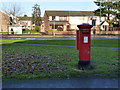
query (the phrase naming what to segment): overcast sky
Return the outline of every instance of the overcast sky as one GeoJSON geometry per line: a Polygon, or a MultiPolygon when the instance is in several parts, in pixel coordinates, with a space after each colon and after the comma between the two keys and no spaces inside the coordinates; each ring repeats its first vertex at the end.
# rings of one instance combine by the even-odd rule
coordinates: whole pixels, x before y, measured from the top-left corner
{"type": "Polygon", "coordinates": [[[6,5],[13,4],[20,5],[22,12],[21,16],[25,15],[23,14],[28,14],[26,15],[31,16],[32,10],[32,8],[36,3],[40,5],[41,13],[42,13],[41,16],[43,16],[46,9],[47,10],[65,10],[80,11],[93,11],[97,9],[98,7],[95,5],[94,0],[23,0],[25,1],[21,0],[0,0],[0,10],[3,10],[1,9],[3,4],[6,5]]]}

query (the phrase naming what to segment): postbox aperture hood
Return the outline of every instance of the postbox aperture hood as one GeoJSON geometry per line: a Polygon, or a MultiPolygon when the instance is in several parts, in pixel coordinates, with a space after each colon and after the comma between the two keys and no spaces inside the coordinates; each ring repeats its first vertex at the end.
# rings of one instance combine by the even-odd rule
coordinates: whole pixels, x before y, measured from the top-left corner
{"type": "Polygon", "coordinates": [[[82,28],[86,29],[84,28],[88,29],[91,29],[93,26],[89,24],[81,24],[76,26],[80,29],[84,29],[82,28]]]}

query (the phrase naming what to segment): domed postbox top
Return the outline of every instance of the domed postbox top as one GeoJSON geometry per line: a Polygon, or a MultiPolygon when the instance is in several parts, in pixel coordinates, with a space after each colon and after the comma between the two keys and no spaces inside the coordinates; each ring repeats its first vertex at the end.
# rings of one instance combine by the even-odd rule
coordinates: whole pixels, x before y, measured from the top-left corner
{"type": "Polygon", "coordinates": [[[89,24],[80,24],[82,25],[77,25],[77,26],[80,30],[83,29],[91,29],[93,26],[89,24]]]}

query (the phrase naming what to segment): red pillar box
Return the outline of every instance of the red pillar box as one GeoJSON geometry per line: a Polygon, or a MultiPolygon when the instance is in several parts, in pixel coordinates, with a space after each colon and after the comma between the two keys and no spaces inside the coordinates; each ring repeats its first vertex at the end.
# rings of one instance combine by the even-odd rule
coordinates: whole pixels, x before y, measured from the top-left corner
{"type": "Polygon", "coordinates": [[[79,29],[79,37],[78,35],[79,39],[79,44],[78,42],[79,46],[78,44],[79,48],[78,47],[79,50],[79,61],[78,66],[80,70],[81,67],[88,66],[90,63],[90,50],[91,44],[90,46],[91,42],[91,31],[92,25],[87,24],[83,24],[81,25],[77,25],[77,26],[79,29]]]}
{"type": "Polygon", "coordinates": [[[79,50],[79,30],[76,30],[76,49],[79,50]]]}

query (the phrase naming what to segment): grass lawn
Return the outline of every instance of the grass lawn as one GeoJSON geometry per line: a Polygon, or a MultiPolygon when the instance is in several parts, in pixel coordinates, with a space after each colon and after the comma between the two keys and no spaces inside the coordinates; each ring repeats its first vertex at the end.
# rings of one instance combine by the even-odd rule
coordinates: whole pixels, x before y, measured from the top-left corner
{"type": "MultiPolygon", "coordinates": [[[[57,45],[76,45],[76,41],[74,40],[2,40],[3,43],[26,43],[39,44],[44,44],[57,45]]],[[[91,40],[91,46],[95,46],[106,47],[120,47],[120,45],[118,45],[118,40],[91,40]]]]}
{"type": "Polygon", "coordinates": [[[2,34],[8,34],[8,32],[0,32],[2,34]]]}
{"type": "MultiPolygon", "coordinates": [[[[25,45],[7,44],[3,44],[2,47],[2,54],[3,64],[2,68],[3,74],[3,80],[6,79],[12,78],[15,79],[25,79],[44,78],[62,78],[81,77],[118,77],[118,73],[120,69],[118,67],[118,50],[116,49],[98,49],[92,48],[91,51],[91,65],[95,66],[96,67],[92,70],[76,71],[75,69],[78,64],[78,54],[79,54],[75,47],[59,47],[43,46],[25,45]]],[[[74,42],[76,41],[71,41],[74,42]]]]}

